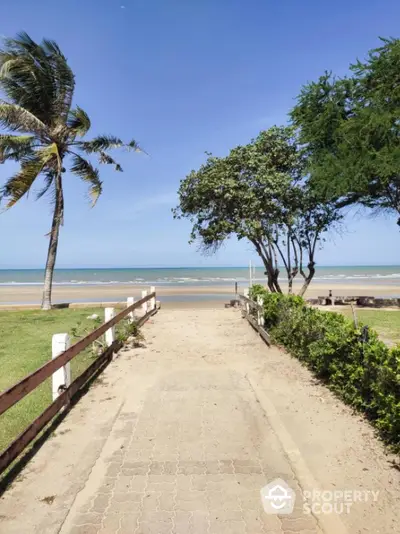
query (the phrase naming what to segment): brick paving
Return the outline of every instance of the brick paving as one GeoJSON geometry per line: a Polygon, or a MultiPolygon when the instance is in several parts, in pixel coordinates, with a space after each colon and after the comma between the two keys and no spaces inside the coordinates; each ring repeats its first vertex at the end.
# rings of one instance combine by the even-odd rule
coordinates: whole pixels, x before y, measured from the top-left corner
{"type": "MultiPolygon", "coordinates": [[[[139,409],[131,407],[128,397],[118,418],[118,435],[123,444],[110,455],[104,458],[104,470],[96,482],[88,480],[94,490],[87,491],[72,509],[61,531],[62,534],[259,534],[288,534],[295,533],[312,534],[320,532],[314,517],[303,514],[301,490],[291,468],[245,375],[237,366],[241,340],[227,337],[220,341],[232,347],[232,367],[218,365],[218,346],[209,345],[207,358],[202,356],[208,343],[198,332],[191,342],[188,360],[175,357],[172,349],[163,349],[163,335],[157,335],[157,322],[156,318],[151,350],[152,358],[151,368],[158,374],[151,386],[146,389],[139,409]],[[293,514],[286,516],[265,514],[261,504],[260,489],[276,478],[282,478],[295,490],[297,498],[293,514]]],[[[190,330],[175,328],[169,334],[175,337],[175,347],[190,340],[190,330]]]]}

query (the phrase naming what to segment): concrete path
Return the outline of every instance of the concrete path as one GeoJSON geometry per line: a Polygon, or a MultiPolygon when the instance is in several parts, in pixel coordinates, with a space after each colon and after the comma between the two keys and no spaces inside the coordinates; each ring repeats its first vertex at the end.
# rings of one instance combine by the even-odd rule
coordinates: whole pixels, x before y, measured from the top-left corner
{"type": "MultiPolygon", "coordinates": [[[[23,479],[6,493],[0,505],[0,533],[83,534],[202,534],[321,533],[335,534],[359,532],[394,533],[398,516],[399,493],[395,486],[399,478],[367,425],[356,419],[322,387],[311,383],[311,377],[290,357],[276,349],[268,349],[235,310],[183,310],[161,312],[144,329],[146,348],[125,350],[107,369],[100,384],[92,389],[69,414],[53,439],[47,442],[23,474],[23,479]],[[302,489],[383,489],[385,493],[377,504],[359,503],[348,516],[304,514],[302,489]],[[342,421],[336,431],[360,434],[350,446],[363,442],[366,474],[359,465],[344,465],[337,471],[335,451],[327,442],[332,431],[332,423],[337,417],[335,410],[341,411],[342,421]],[[289,515],[266,514],[262,507],[260,489],[277,478],[284,480],[296,493],[295,510],[289,515]],[[318,430],[313,425],[322,407],[324,421],[318,430]],[[314,433],[310,451],[306,452],[307,434],[314,433]],[[380,465],[370,464],[369,455],[379,458],[380,465]],[[332,470],[330,477],[320,471],[324,465],[332,470]],[[293,410],[301,413],[294,423],[293,410]]],[[[347,451],[347,460],[358,462],[361,458],[355,449],[353,459],[347,451]]]]}

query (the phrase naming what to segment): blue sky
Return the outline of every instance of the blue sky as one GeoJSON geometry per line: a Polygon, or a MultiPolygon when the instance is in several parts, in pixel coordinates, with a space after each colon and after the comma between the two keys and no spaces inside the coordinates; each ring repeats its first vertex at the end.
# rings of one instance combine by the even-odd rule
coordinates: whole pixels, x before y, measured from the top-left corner
{"type": "MultiPolygon", "coordinates": [[[[92,121],[92,134],[113,133],[125,139],[136,138],[151,156],[122,154],[120,158],[125,173],[117,173],[103,166],[104,194],[94,209],[89,208],[84,186],[73,176],[65,176],[66,202],[65,225],[61,232],[58,259],[58,267],[91,266],[183,266],[245,265],[254,256],[249,245],[231,241],[215,256],[206,259],[187,243],[190,227],[187,222],[173,220],[171,214],[180,180],[203,161],[206,150],[218,155],[226,154],[233,146],[247,142],[263,128],[284,123],[302,84],[319,76],[326,68],[342,75],[347,71],[348,64],[378,44],[378,35],[399,37],[400,3],[396,0],[337,0],[333,3],[316,0],[101,0],[64,0],[62,9],[56,9],[54,0],[17,0],[8,3],[0,30],[7,37],[25,29],[36,41],[45,36],[56,40],[68,58],[77,82],[75,101],[89,113],[92,121]]],[[[318,258],[320,265],[400,264],[400,236],[393,217],[371,218],[367,213],[349,212],[342,235],[330,236],[318,258]]],[[[0,217],[2,248],[0,268],[44,266],[47,249],[46,235],[50,228],[51,208],[45,198],[35,203],[33,195],[0,217]]],[[[14,170],[8,164],[0,166],[0,184],[14,170]]]]}

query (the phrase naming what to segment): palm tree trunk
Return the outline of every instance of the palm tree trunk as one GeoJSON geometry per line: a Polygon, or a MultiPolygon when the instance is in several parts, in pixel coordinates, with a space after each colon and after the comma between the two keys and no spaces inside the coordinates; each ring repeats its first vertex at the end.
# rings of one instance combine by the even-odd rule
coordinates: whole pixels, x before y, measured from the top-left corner
{"type": "Polygon", "coordinates": [[[45,271],[44,285],[42,301],[42,310],[50,310],[52,306],[51,299],[53,277],[58,245],[59,232],[60,226],[62,222],[64,205],[63,196],[61,173],[58,173],[55,179],[55,202],[52,225],[49,240],[49,245],[45,271]]]}

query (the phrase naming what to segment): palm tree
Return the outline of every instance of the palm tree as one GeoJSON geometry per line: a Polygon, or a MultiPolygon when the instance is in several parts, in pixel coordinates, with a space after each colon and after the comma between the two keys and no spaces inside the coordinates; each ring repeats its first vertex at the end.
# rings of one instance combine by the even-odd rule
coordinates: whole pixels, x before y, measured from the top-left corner
{"type": "Polygon", "coordinates": [[[45,179],[37,195],[38,199],[48,192],[52,195],[54,208],[45,272],[42,309],[50,309],[52,284],[60,227],[63,223],[64,206],[63,181],[67,160],[70,165],[70,171],[86,182],[94,205],[102,190],[102,183],[99,177],[99,171],[82,154],[97,155],[100,163],[115,165],[115,171],[122,171],[121,167],[106,151],[117,148],[140,151],[135,140],[125,144],[115,136],[103,135],[90,140],[80,140],[88,131],[91,125],[88,115],[78,106],[72,109],[75,81],[74,75],[56,42],[45,39],[39,45],[25,33],[20,33],[13,39],[4,39],[4,47],[0,51],[0,87],[7,100],[0,100],[0,124],[6,132],[0,136],[0,161],[13,160],[20,163],[20,170],[7,181],[0,191],[0,200],[6,200],[6,208],[10,207],[28,193],[40,175],[45,179]]]}

